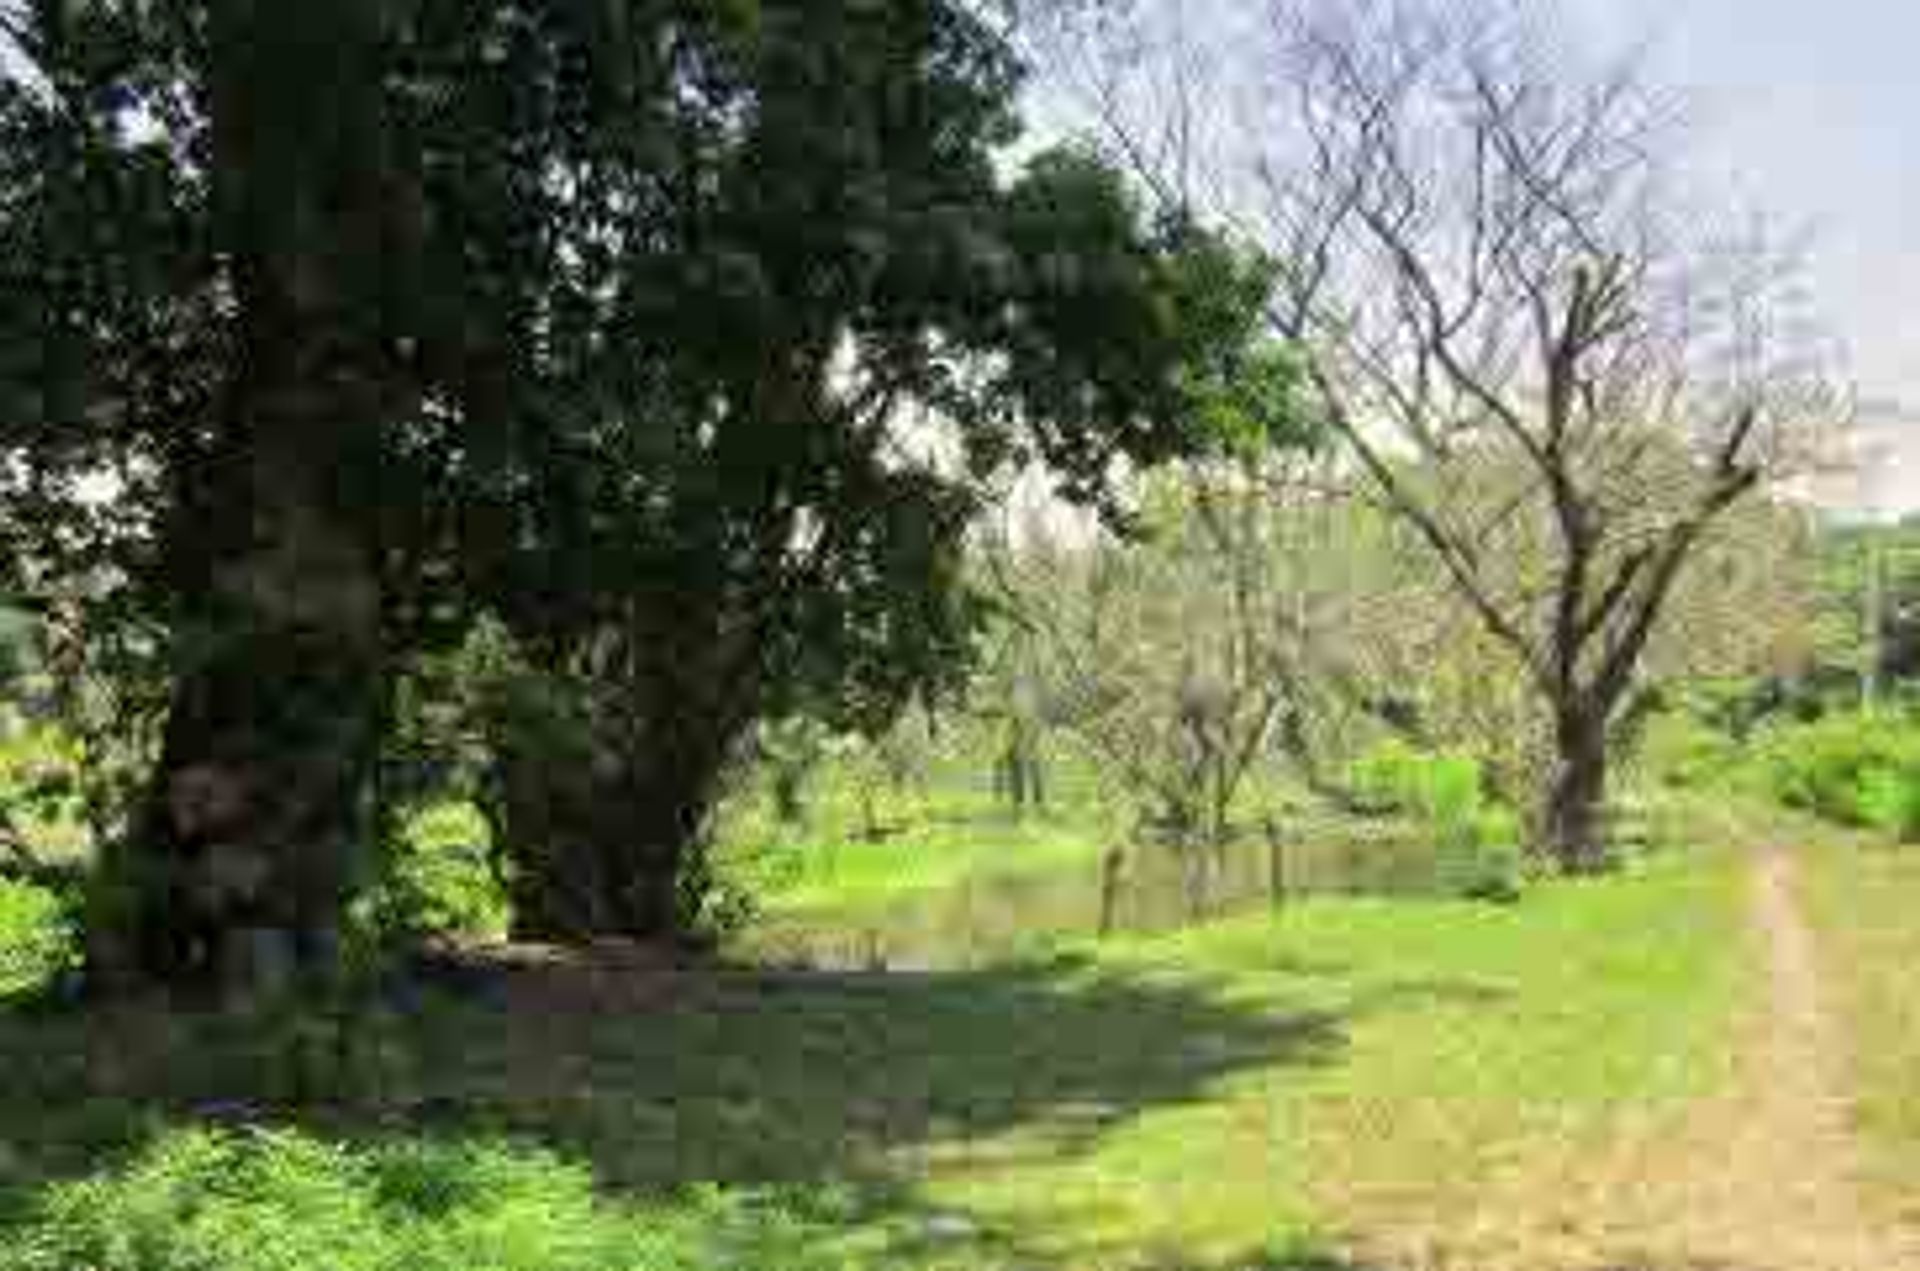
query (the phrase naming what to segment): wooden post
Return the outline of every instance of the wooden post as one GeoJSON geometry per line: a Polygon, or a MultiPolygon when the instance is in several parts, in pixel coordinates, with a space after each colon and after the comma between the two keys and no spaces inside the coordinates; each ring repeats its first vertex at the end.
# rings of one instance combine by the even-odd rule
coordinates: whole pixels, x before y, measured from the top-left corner
{"type": "Polygon", "coordinates": [[[1264,817],[1263,823],[1268,851],[1268,878],[1270,907],[1281,908],[1286,903],[1288,883],[1285,854],[1285,841],[1279,826],[1272,815],[1264,817]]]}
{"type": "Polygon", "coordinates": [[[1100,892],[1099,936],[1105,937],[1111,933],[1117,921],[1117,913],[1124,860],[1123,849],[1113,846],[1102,857],[1100,892]]]}

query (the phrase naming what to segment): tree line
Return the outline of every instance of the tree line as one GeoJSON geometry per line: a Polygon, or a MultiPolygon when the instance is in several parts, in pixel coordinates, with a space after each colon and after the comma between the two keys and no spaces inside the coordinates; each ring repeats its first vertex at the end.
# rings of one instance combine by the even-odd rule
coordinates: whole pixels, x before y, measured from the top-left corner
{"type": "Polygon", "coordinates": [[[399,790],[444,768],[449,735],[470,751],[522,935],[669,938],[698,925],[708,892],[700,846],[732,761],[781,719],[877,733],[908,703],[959,690],[987,653],[1008,676],[1006,781],[1031,789],[1032,712],[1063,693],[1182,840],[1222,837],[1237,782],[1275,740],[1310,774],[1342,713],[1420,724],[1376,669],[1399,657],[1404,685],[1433,678],[1338,562],[1385,538],[1414,546],[1418,580],[1543,740],[1513,778],[1543,852],[1571,871],[1598,868],[1609,761],[1628,743],[1692,572],[1840,403],[1781,333],[1779,263],[1762,242],[1692,237],[1663,192],[1657,123],[1636,80],[1538,48],[1518,25],[1342,6],[1288,8],[1249,50],[1289,115],[1243,137],[1195,91],[1191,63],[1111,53],[1125,12],[926,1],[354,0],[319,6],[35,1],[6,16],[0,90],[0,519],[13,602],[34,615],[69,708],[119,757],[98,801],[89,957],[102,982],[328,967],[399,790]],[[1102,551],[989,530],[1011,483],[1039,478],[1055,522],[1082,508],[1102,551]],[[1022,86],[1036,73],[1086,103],[1084,139],[1007,161],[1024,137],[1022,86]]]}

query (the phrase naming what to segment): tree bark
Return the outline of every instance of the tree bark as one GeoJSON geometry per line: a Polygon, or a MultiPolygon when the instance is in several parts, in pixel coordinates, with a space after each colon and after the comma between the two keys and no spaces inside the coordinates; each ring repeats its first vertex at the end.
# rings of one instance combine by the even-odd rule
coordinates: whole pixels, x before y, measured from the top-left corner
{"type": "Polygon", "coordinates": [[[315,456],[268,458],[280,448],[267,445],[253,466],[252,516],[239,509],[247,543],[213,570],[211,605],[174,635],[178,668],[159,760],[129,841],[108,854],[106,904],[94,961],[105,977],[214,984],[240,995],[272,991],[293,972],[326,973],[335,963],[342,906],[371,826],[367,792],[384,720],[384,669],[377,576],[371,552],[314,487],[315,456]]]}
{"type": "Polygon", "coordinates": [[[540,727],[506,726],[495,740],[515,937],[566,943],[611,936],[675,943],[688,936],[701,898],[700,853],[729,759],[756,716],[755,678],[741,663],[753,661],[741,642],[718,635],[726,623],[688,608],[620,638],[635,642],[632,659],[612,676],[552,674],[552,689],[568,701],[540,727]]]}
{"type": "Polygon", "coordinates": [[[1586,875],[1603,872],[1610,865],[1604,831],[1604,808],[1608,777],[1608,754],[1605,713],[1595,711],[1567,711],[1556,729],[1555,770],[1547,791],[1541,821],[1544,844],[1558,866],[1567,874],[1586,875]]]}
{"type": "Polygon", "coordinates": [[[703,839],[732,738],[692,737],[683,729],[677,744],[602,756],[599,768],[580,779],[556,783],[549,758],[527,753],[508,760],[506,827],[512,841],[511,899],[514,938],[567,943],[611,935],[670,943],[686,936],[688,868],[703,839]]]}
{"type": "Polygon", "coordinates": [[[368,289],[399,222],[376,56],[380,6],[356,1],[292,11],[249,3],[216,4],[209,14],[211,185],[235,312],[235,346],[218,407],[216,461],[178,470],[183,496],[167,531],[168,583],[181,602],[170,632],[175,679],[160,759],[128,841],[109,854],[95,966],[105,974],[210,981],[240,996],[278,989],[299,972],[331,972],[337,961],[338,929],[359,846],[373,833],[369,789],[386,711],[383,595],[378,524],[381,433],[412,401],[392,385],[381,314],[368,289]]]}

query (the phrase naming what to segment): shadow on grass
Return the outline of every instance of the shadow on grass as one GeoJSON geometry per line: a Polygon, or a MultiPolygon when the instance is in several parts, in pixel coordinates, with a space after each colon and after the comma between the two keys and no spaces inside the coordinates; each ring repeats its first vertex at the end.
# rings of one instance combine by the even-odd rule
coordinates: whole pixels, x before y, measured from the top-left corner
{"type": "MultiPolygon", "coordinates": [[[[1069,1158],[1147,1110],[1207,1099],[1218,1083],[1244,1070],[1311,1069],[1340,1061],[1350,1018],[1442,999],[1482,1002],[1490,990],[1424,979],[1386,986],[1339,1013],[1227,999],[1201,981],[1106,970],[1083,960],[1062,958],[984,970],[928,973],[707,972],[638,974],[616,984],[497,983],[481,993],[412,992],[340,1021],[297,1013],[273,1022],[189,1015],[149,1001],[62,1011],[0,1010],[0,1211],[22,1205],[51,1180],[110,1171],[156,1133],[199,1122],[291,1125],[345,1143],[517,1138],[590,1164],[602,1190],[656,1197],[688,1183],[853,1185],[867,1218],[915,1240],[945,1219],[971,1227],[965,1242],[989,1248],[1003,1238],[967,1217],[934,1211],[915,1190],[922,1157],[1014,1132],[1051,1158],[1069,1158]]],[[[1302,1253],[1288,1260],[1235,1262],[1267,1271],[1367,1271],[1302,1253]]],[[[1023,1255],[1008,1265],[1047,1266],[1049,1259],[1023,1255]]]]}
{"type": "Polygon", "coordinates": [[[686,979],[659,1008],[637,1018],[563,1006],[547,1011],[518,1007],[503,1019],[466,1005],[434,1014],[420,1034],[421,1082],[444,1116],[497,1122],[583,1152],[617,1185],[674,1183],[689,1180],[794,1181],[866,1171],[903,1151],[967,1143],[1017,1129],[1041,1132],[1056,1151],[1070,1152],[1147,1109],[1205,1098],[1212,1084],[1243,1069],[1314,1066],[1337,1060],[1345,1045],[1342,1020],[1324,1012],[1267,1010],[1223,1000],[1200,985],[1104,973],[1078,962],[1063,959],[979,971],[906,974],[728,972],[686,979]]]}
{"type": "Polygon", "coordinates": [[[0,1092],[11,1155],[91,1156],[137,1124],[249,1114],[371,1134],[394,1130],[519,1132],[591,1158],[612,1186],[670,1184],[695,1179],[796,1180],[835,1175],[885,1149],[986,1136],[1037,1122],[1084,1136],[1155,1106],[1201,1098],[1212,1083],[1249,1066],[1317,1065],[1337,1058],[1344,1042],[1340,1017],[1328,1013],[1258,1008],[1221,999],[1201,985],[1100,972],[1077,960],[1061,959],[988,970],[916,974],[727,971],[640,975],[626,1002],[593,993],[420,994],[355,1015],[344,1029],[310,1015],[267,1023],[176,1011],[155,1000],[66,1010],[13,1007],[0,1012],[0,1054],[10,1070],[0,1092]]]}

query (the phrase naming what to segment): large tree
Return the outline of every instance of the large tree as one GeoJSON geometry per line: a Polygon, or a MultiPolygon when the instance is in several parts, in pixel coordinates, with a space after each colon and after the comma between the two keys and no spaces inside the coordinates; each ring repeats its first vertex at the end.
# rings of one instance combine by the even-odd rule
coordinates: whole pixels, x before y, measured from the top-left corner
{"type": "Polygon", "coordinates": [[[699,831],[725,751],[756,714],[805,684],[884,704],[961,651],[967,614],[953,561],[979,473],[1032,458],[1053,469],[1070,495],[1098,502],[1116,461],[1148,462],[1185,447],[1193,376],[1228,374],[1206,351],[1244,325],[1171,261],[1221,258],[1175,223],[1150,231],[1111,174],[1085,158],[1051,157],[1009,187],[994,157],[1016,134],[1017,65],[987,11],[955,0],[569,3],[565,0],[355,0],[289,7],[249,0],[42,2],[8,20],[12,69],[0,81],[0,421],[9,458],[0,505],[24,590],[82,575],[163,634],[174,689],[151,791],[109,858],[103,961],[177,976],[235,954],[327,964],[357,848],[372,832],[369,786],[400,661],[493,611],[544,675],[550,714],[593,713],[583,753],[519,756],[513,775],[579,762],[577,798],[550,782],[521,783],[512,830],[529,835],[526,925],[552,933],[670,930],[684,851],[699,831]],[[540,861],[585,860],[586,896],[541,889],[540,861]]]}
{"type": "Polygon", "coordinates": [[[1802,455],[1810,425],[1839,414],[1794,304],[1793,270],[1769,242],[1681,189],[1669,112],[1629,59],[1597,63],[1543,13],[1528,17],[1506,6],[1304,2],[1280,4],[1227,56],[1236,69],[1203,80],[1175,65],[1172,128],[1137,108],[1112,60],[1086,59],[1098,121],[1173,203],[1204,194],[1285,264],[1271,314],[1276,330],[1297,342],[1314,398],[1387,509],[1416,533],[1449,586],[1550,717],[1553,764],[1534,818],[1540,843],[1568,870],[1593,870],[1605,860],[1601,818],[1611,756],[1637,716],[1645,657],[1681,580],[1734,506],[1802,455]],[[1203,95],[1208,85],[1258,85],[1258,99],[1229,104],[1203,95]]]}
{"type": "MultiPolygon", "coordinates": [[[[543,468],[574,483],[521,506],[530,515],[497,592],[536,672],[513,685],[498,715],[500,822],[514,851],[518,925],[529,935],[664,934],[694,915],[700,873],[689,873],[726,760],[754,719],[797,710],[866,731],[962,668],[980,609],[960,570],[965,533],[1000,469],[1034,463],[1055,474],[1069,497],[1103,504],[1115,461],[1151,462],[1206,439],[1199,394],[1232,374],[1232,351],[1256,325],[1262,275],[1223,246],[1171,224],[1150,236],[1116,175],[1081,156],[1043,155],[1008,189],[993,176],[985,130],[890,134],[873,106],[903,94],[859,79],[908,80],[954,61],[898,29],[831,76],[848,98],[818,92],[770,116],[768,94],[708,160],[717,172],[686,219],[716,252],[758,273],[745,294],[666,286],[635,293],[633,303],[709,318],[716,342],[661,337],[659,325],[632,323],[649,347],[617,358],[661,370],[669,381],[644,415],[622,400],[557,435],[576,460],[543,468]],[[850,190],[867,192],[796,244],[788,241],[797,207],[832,204],[850,190]],[[794,149],[784,162],[733,154],[738,147],[794,149]],[[605,471],[644,473],[623,489],[601,484],[605,471]],[[579,747],[581,763],[556,766],[553,750],[579,747]]],[[[1005,88],[976,71],[967,91],[998,96],[1005,88]]]]}

